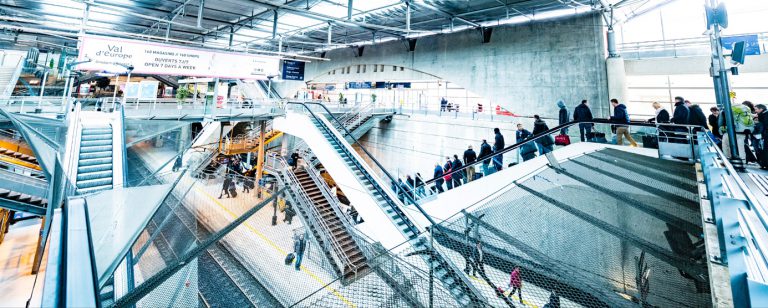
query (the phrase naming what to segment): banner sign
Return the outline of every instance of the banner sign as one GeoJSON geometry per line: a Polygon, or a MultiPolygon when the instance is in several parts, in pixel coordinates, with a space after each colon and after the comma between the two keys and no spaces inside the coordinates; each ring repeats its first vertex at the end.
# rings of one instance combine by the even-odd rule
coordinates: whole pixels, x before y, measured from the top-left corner
{"type": "Polygon", "coordinates": [[[732,50],[734,43],[741,41],[745,41],[745,55],[760,55],[760,45],[758,41],[758,35],[754,34],[750,35],[746,35],[726,36],[721,37],[721,41],[724,48],[728,50],[732,50]]]}
{"type": "Polygon", "coordinates": [[[279,74],[279,58],[273,57],[212,51],[162,44],[152,42],[120,39],[88,35],[80,37],[81,45],[77,61],[91,60],[77,66],[77,70],[123,72],[128,71],[122,65],[135,67],[132,73],[180,76],[211,77],[234,79],[267,79],[267,76],[279,74]]]}
{"type": "Polygon", "coordinates": [[[287,60],[283,60],[282,73],[282,80],[292,80],[303,81],[304,79],[305,66],[305,62],[299,61],[287,60]]]}

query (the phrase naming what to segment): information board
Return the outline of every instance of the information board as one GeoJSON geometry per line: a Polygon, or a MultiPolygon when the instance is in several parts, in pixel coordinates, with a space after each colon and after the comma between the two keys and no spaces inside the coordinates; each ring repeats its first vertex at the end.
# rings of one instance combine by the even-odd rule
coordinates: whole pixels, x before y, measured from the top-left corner
{"type": "Polygon", "coordinates": [[[261,56],[238,53],[218,52],[143,41],[129,40],[87,35],[79,37],[82,42],[77,61],[91,61],[77,66],[78,70],[101,71],[126,71],[123,66],[134,66],[133,73],[180,76],[213,77],[237,79],[266,79],[270,75],[276,75],[279,71],[279,59],[275,57],[261,56]]]}
{"type": "Polygon", "coordinates": [[[350,82],[348,83],[347,84],[347,89],[369,89],[373,88],[373,86],[372,82],[350,82]]]}
{"type": "Polygon", "coordinates": [[[288,60],[283,60],[282,71],[282,80],[291,80],[302,81],[304,80],[305,66],[305,62],[300,61],[288,60]]]}
{"type": "Polygon", "coordinates": [[[159,85],[159,81],[141,81],[139,84],[139,99],[146,100],[152,100],[157,99],[157,93],[159,85]]]}
{"type": "Polygon", "coordinates": [[[752,35],[746,35],[726,36],[722,36],[721,40],[723,47],[728,50],[732,50],[734,43],[741,41],[745,41],[745,55],[760,55],[760,45],[758,41],[758,36],[754,34],[752,35]]]}
{"type": "Polygon", "coordinates": [[[124,93],[124,97],[126,98],[135,99],[139,98],[139,83],[137,82],[128,82],[125,86],[124,93]]]}

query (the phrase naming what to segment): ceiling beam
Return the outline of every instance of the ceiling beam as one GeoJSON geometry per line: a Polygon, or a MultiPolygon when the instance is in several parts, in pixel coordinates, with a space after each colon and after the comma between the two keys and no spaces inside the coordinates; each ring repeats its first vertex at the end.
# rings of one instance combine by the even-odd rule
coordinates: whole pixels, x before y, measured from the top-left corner
{"type": "Polygon", "coordinates": [[[440,15],[450,19],[454,19],[460,21],[469,25],[478,28],[482,26],[479,24],[458,16],[454,14],[452,14],[434,6],[423,1],[401,0],[404,3],[410,3],[414,5],[434,12],[440,15]]]}

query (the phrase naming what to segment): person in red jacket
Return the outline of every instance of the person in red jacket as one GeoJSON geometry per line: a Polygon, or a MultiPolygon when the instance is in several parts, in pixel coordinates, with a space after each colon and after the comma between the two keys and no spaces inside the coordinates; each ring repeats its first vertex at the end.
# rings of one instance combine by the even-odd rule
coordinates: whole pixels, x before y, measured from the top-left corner
{"type": "Polygon", "coordinates": [[[508,296],[512,296],[517,290],[519,302],[523,303],[521,292],[522,288],[522,280],[519,267],[515,267],[513,271],[511,272],[510,276],[509,287],[503,292],[511,291],[508,296]]]}
{"type": "Polygon", "coordinates": [[[453,170],[451,158],[449,156],[447,157],[446,158],[446,163],[443,167],[443,174],[445,174],[443,178],[444,178],[445,182],[446,182],[447,190],[451,190],[453,188],[452,175],[448,174],[453,170]]]}

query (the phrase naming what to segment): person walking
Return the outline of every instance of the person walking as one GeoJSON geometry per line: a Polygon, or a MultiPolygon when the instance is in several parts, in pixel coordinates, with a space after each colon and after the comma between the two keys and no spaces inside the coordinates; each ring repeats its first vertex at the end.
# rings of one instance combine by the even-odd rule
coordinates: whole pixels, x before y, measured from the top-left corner
{"type": "MultiPolygon", "coordinates": [[[[535,140],[538,148],[539,154],[542,155],[552,151],[553,149],[552,147],[554,143],[551,136],[547,135],[539,138],[535,140]]],[[[534,115],[534,122],[533,135],[538,136],[548,131],[549,129],[546,123],[541,119],[539,115],[534,115]]]]}
{"type": "Polygon", "coordinates": [[[480,147],[479,160],[483,160],[482,165],[483,176],[487,176],[493,173],[493,168],[489,167],[491,161],[490,157],[491,157],[493,152],[492,148],[485,139],[483,139],[480,147]]]}
{"type": "Polygon", "coordinates": [[[435,178],[435,186],[434,186],[438,194],[444,192],[442,185],[444,181],[443,176],[444,172],[442,167],[439,162],[435,164],[435,166],[433,174],[433,178],[435,178]]]}
{"type": "Polygon", "coordinates": [[[689,116],[690,112],[688,108],[685,104],[685,99],[679,96],[676,96],[675,100],[673,116],[670,120],[671,123],[685,125],[689,124],[689,116]]]}
{"type": "Polygon", "coordinates": [[[295,171],[298,165],[299,155],[297,151],[293,151],[295,152],[292,155],[291,153],[289,165],[294,169],[295,171]]]}
{"type": "Polygon", "coordinates": [[[522,286],[522,279],[519,267],[515,267],[511,273],[510,272],[510,276],[509,287],[503,292],[505,293],[511,290],[511,291],[507,297],[511,297],[517,290],[519,302],[523,304],[522,294],[521,296],[522,286]]]}
{"type": "MultiPolygon", "coordinates": [[[[493,151],[496,153],[503,151],[505,147],[504,137],[500,132],[500,128],[494,128],[495,140],[493,147],[493,151]]],[[[503,154],[498,154],[493,157],[493,161],[494,167],[496,171],[501,171],[503,167],[503,154]]]]}
{"type": "Polygon", "coordinates": [[[424,185],[423,179],[420,173],[419,174],[417,171],[415,180],[416,194],[420,197],[426,197],[426,193],[424,185]]]}
{"type": "MultiPolygon", "coordinates": [[[[559,118],[558,125],[562,125],[567,123],[569,118],[569,114],[564,102],[560,100],[556,103],[559,108],[559,118]]],[[[568,131],[568,128],[562,128],[560,132],[561,135],[567,135],[568,131]]]]}
{"type": "Polygon", "coordinates": [[[760,148],[757,157],[758,162],[760,165],[760,169],[764,170],[768,170],[768,148],[766,148],[766,139],[768,139],[768,110],[764,104],[759,104],[754,107],[756,108],[760,130],[756,129],[755,134],[761,136],[757,140],[756,148],[760,148]]]}
{"type": "Polygon", "coordinates": [[[440,111],[442,112],[446,112],[446,108],[448,104],[448,101],[444,98],[446,97],[442,97],[440,103],[440,111]]]}
{"type": "Polygon", "coordinates": [[[637,147],[637,144],[630,134],[629,131],[629,127],[626,125],[619,125],[622,124],[629,124],[629,116],[626,110],[626,106],[624,104],[620,104],[616,98],[610,100],[611,104],[614,108],[614,113],[610,119],[612,123],[616,123],[618,124],[613,126],[616,128],[616,140],[618,145],[623,145],[623,137],[625,137],[630,143],[632,147],[637,147]]]}
{"type": "Polygon", "coordinates": [[[669,123],[670,119],[670,116],[668,111],[658,102],[653,102],[652,105],[655,111],[655,115],[654,118],[649,119],[648,123],[649,122],[654,123],[669,123]]]}
{"type": "Polygon", "coordinates": [[[470,167],[467,167],[466,172],[466,180],[465,182],[467,183],[473,180],[475,176],[475,167],[473,166],[468,166],[476,162],[477,158],[477,156],[471,145],[469,145],[467,150],[464,152],[463,157],[464,165],[470,167]]]}
{"type": "Polygon", "coordinates": [[[699,105],[694,104],[689,107],[690,113],[689,124],[699,126],[694,128],[693,132],[703,131],[708,125],[708,120],[704,113],[699,105]]]}
{"type": "Polygon", "coordinates": [[[284,218],[283,222],[285,222],[290,225],[292,222],[293,217],[297,214],[291,203],[288,203],[287,205],[285,200],[283,199],[279,199],[281,200],[277,202],[281,202],[286,205],[283,207],[285,208],[284,213],[284,218]]]}
{"type": "Polygon", "coordinates": [[[446,184],[447,190],[451,190],[453,187],[452,176],[451,171],[453,171],[451,158],[447,155],[445,164],[443,167],[443,175],[444,173],[443,180],[444,178],[446,184]]]}
{"type": "Polygon", "coordinates": [[[224,178],[224,180],[222,186],[222,191],[217,199],[221,199],[225,193],[227,195],[227,199],[231,197],[230,193],[230,189],[233,184],[234,186],[234,182],[233,180],[229,175],[225,173],[224,178]]]}
{"type": "Polygon", "coordinates": [[[484,254],[482,246],[482,242],[478,240],[472,252],[472,276],[478,277],[477,276],[478,271],[481,276],[485,276],[484,267],[484,254]]]}
{"type": "Polygon", "coordinates": [[[176,172],[181,168],[182,164],[182,154],[179,154],[176,159],[172,168],[172,172],[176,172]]]}
{"type": "MultiPolygon", "coordinates": [[[[416,188],[414,179],[410,176],[412,175],[407,175],[405,183],[406,185],[406,192],[411,198],[411,199],[415,199],[415,188],[416,188]]],[[[406,197],[406,200],[409,200],[409,198],[406,197]]]]}
{"type": "Polygon", "coordinates": [[[300,270],[304,252],[306,248],[306,241],[304,235],[304,234],[295,233],[294,236],[294,252],[296,257],[295,264],[295,269],[296,271],[300,270]]]}
{"type": "Polygon", "coordinates": [[[560,299],[556,291],[553,290],[549,298],[548,303],[543,306],[542,308],[560,308],[560,299]]]}
{"type": "Polygon", "coordinates": [[[459,160],[458,155],[454,154],[454,159],[452,162],[452,171],[457,171],[452,176],[453,182],[453,186],[454,188],[458,187],[462,185],[463,173],[463,171],[458,171],[459,170],[463,167],[461,160],[459,160]]]}
{"type": "MultiPolygon", "coordinates": [[[[582,101],[574,110],[573,117],[574,121],[593,121],[593,116],[589,107],[587,99],[582,101]]],[[[580,136],[581,142],[587,141],[586,137],[591,136],[592,128],[593,130],[594,123],[579,123],[580,136]]]]}
{"type": "Polygon", "coordinates": [[[722,134],[720,131],[718,123],[718,118],[720,114],[720,110],[716,107],[711,107],[710,110],[711,114],[708,117],[708,124],[713,135],[718,138],[722,139],[722,134]]]}

